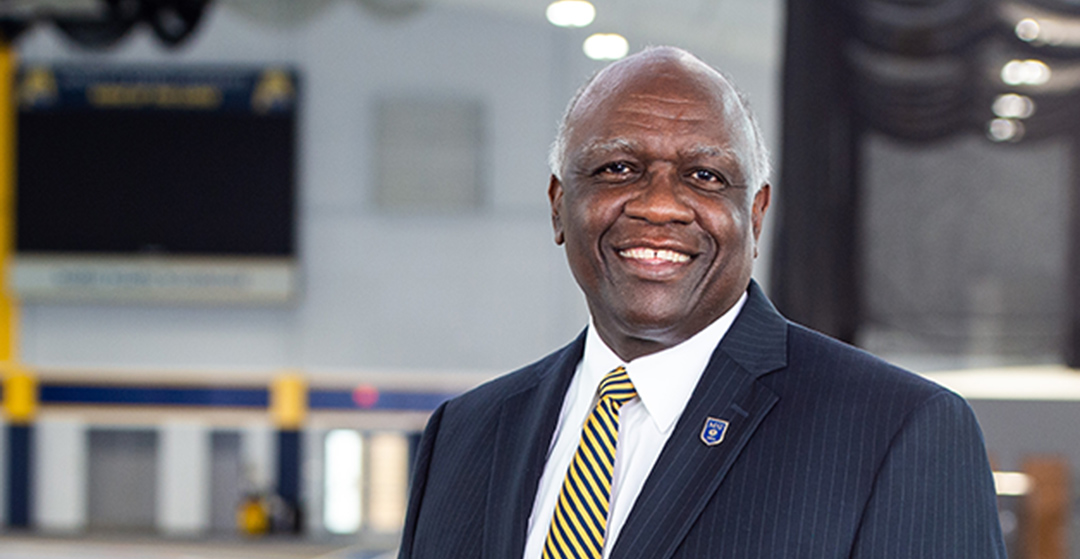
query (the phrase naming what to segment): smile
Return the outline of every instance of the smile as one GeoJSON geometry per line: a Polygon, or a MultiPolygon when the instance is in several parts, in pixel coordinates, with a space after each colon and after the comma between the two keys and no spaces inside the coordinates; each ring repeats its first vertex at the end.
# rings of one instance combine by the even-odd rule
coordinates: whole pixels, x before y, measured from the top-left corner
{"type": "Polygon", "coordinates": [[[633,260],[660,262],[683,263],[690,261],[690,255],[667,249],[655,249],[643,247],[635,247],[618,251],[621,257],[633,260]]]}

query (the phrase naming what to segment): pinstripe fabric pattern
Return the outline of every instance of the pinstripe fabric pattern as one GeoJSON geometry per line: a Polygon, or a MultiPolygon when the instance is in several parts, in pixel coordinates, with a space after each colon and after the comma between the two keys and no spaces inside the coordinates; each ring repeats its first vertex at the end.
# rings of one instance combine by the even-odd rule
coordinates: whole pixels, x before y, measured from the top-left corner
{"type": "MultiPolygon", "coordinates": [[[[609,544],[611,559],[1005,559],[993,487],[982,438],[970,407],[957,395],[851,347],[784,320],[752,282],[746,306],[717,349],[648,478],[618,538],[609,544]],[[731,421],[722,444],[707,447],[700,439],[701,426],[709,416],[731,421]]],[[[584,335],[570,345],[538,362],[451,401],[434,414],[419,449],[411,499],[400,554],[401,559],[521,559],[529,517],[565,393],[583,351],[584,335]]]]}
{"type": "Polygon", "coordinates": [[[604,376],[598,388],[598,401],[583,427],[581,439],[563,482],[543,550],[543,559],[600,559],[603,552],[609,510],[611,485],[618,434],[619,414],[622,405],[636,396],[636,391],[624,367],[620,366],[604,376]]]}

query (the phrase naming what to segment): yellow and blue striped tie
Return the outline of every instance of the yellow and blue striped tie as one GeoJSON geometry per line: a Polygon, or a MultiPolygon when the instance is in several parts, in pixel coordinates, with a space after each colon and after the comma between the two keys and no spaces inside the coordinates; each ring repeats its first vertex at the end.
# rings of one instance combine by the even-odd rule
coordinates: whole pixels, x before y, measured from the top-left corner
{"type": "Polygon", "coordinates": [[[619,411],[623,404],[636,396],[636,391],[624,367],[620,366],[606,375],[598,386],[599,399],[584,425],[580,442],[569,468],[559,495],[551,525],[543,549],[543,559],[601,559],[607,525],[612,477],[618,433],[619,411]]]}

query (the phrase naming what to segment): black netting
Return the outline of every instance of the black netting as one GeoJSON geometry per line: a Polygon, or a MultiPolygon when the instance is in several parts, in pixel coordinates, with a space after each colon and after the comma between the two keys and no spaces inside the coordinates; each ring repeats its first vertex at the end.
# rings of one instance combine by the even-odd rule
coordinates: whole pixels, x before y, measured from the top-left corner
{"type": "Polygon", "coordinates": [[[1073,168],[1080,131],[1080,15],[1074,1],[1048,0],[1024,4],[1003,0],[811,0],[789,3],[784,75],[784,136],[778,197],[781,221],[774,256],[772,294],[780,309],[796,320],[836,336],[887,351],[966,355],[993,354],[1021,359],[1061,358],[1080,365],[1080,297],[1072,288],[1080,278],[1080,206],[1073,201],[1080,186],[1080,172],[1073,168]]]}
{"type": "Polygon", "coordinates": [[[864,317],[857,341],[875,351],[896,354],[1008,356],[1029,360],[1044,360],[1059,353],[1067,314],[1064,302],[1068,248],[1069,188],[1072,150],[1068,140],[1048,140],[1005,145],[988,143],[982,135],[964,134],[943,141],[921,144],[899,142],[880,133],[864,134],[862,187],[864,192],[860,226],[863,236],[864,317]]]}

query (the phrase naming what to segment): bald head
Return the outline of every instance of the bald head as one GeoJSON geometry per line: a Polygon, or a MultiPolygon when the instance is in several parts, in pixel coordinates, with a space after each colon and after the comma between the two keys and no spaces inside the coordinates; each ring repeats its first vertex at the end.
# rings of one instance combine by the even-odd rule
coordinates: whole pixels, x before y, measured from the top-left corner
{"type": "Polygon", "coordinates": [[[590,113],[629,87],[636,87],[643,80],[653,81],[662,80],[708,92],[717,99],[715,119],[727,121],[733,128],[740,129],[746,136],[750,153],[739,154],[746,159],[747,184],[754,192],[767,182],[770,171],[769,157],[763,136],[745,97],[728,78],[687,51],[673,47],[652,47],[606,66],[580,88],[568,105],[559,126],[557,136],[549,151],[549,165],[554,176],[562,178],[565,171],[567,146],[576,121],[581,115],[590,113]]]}
{"type": "Polygon", "coordinates": [[[771,189],[765,184],[764,151],[744,102],[727,79],[683,50],[657,47],[608,66],[587,84],[568,109],[548,190],[556,243],[564,244],[570,269],[584,293],[598,334],[624,361],[671,347],[693,336],[728,311],[747,290],[771,189]]]}

